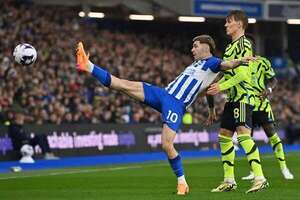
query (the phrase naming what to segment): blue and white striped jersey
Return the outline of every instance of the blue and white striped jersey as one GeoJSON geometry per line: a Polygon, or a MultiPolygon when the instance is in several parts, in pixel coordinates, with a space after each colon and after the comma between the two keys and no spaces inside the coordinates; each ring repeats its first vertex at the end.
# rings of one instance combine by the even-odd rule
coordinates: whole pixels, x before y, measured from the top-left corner
{"type": "Polygon", "coordinates": [[[205,89],[211,84],[218,74],[220,70],[220,65],[222,61],[221,59],[214,57],[210,57],[210,58],[202,60],[195,61],[184,70],[175,80],[168,84],[168,85],[165,89],[168,93],[184,103],[187,107],[191,105],[194,101],[199,93],[200,93],[205,89]]]}

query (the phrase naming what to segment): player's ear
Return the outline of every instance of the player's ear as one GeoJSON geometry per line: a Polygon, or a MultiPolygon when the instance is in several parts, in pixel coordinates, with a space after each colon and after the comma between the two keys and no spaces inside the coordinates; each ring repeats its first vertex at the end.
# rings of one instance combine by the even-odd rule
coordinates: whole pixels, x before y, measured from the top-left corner
{"type": "Polygon", "coordinates": [[[239,28],[243,27],[242,26],[242,22],[240,21],[238,21],[239,28]]]}
{"type": "Polygon", "coordinates": [[[206,51],[211,52],[212,51],[209,45],[208,44],[206,45],[205,46],[206,51]]]}

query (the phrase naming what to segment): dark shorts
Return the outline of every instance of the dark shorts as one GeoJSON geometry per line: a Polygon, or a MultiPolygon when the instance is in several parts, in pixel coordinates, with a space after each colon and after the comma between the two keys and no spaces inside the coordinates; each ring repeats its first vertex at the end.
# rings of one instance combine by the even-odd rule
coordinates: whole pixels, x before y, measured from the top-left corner
{"type": "Polygon", "coordinates": [[[268,111],[270,112],[260,111],[253,111],[252,119],[253,125],[253,127],[257,127],[261,126],[265,124],[274,123],[274,118],[272,110],[268,111]]]}
{"type": "Polygon", "coordinates": [[[223,128],[234,132],[238,126],[244,126],[247,128],[252,128],[252,112],[254,107],[248,104],[247,104],[240,102],[227,102],[224,107],[224,109],[223,113],[221,117],[221,128],[223,128]]]}

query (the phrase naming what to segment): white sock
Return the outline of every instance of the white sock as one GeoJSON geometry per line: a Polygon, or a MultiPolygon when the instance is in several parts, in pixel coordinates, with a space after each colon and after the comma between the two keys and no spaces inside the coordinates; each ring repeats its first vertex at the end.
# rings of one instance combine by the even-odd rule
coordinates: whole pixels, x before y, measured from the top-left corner
{"type": "Polygon", "coordinates": [[[183,175],[177,178],[179,184],[180,183],[186,183],[185,176],[183,175]]]}
{"type": "Polygon", "coordinates": [[[224,178],[224,182],[234,184],[232,183],[236,183],[234,178],[224,178]]]}
{"type": "Polygon", "coordinates": [[[257,176],[256,178],[255,176],[255,181],[261,181],[262,180],[263,181],[267,179],[263,176],[257,176]]]}
{"type": "Polygon", "coordinates": [[[94,64],[89,60],[88,65],[88,70],[91,74],[94,68],[94,64]]]}

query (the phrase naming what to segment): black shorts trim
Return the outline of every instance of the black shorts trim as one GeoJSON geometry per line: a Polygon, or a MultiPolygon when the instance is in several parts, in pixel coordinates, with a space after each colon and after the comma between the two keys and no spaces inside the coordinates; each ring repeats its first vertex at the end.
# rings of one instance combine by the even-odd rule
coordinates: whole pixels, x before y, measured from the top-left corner
{"type": "Polygon", "coordinates": [[[221,128],[223,128],[234,132],[238,126],[244,126],[251,129],[252,127],[252,112],[254,107],[251,105],[241,102],[226,102],[223,113],[221,117],[221,128]]]}
{"type": "Polygon", "coordinates": [[[272,111],[268,112],[262,111],[253,111],[252,117],[253,127],[256,127],[261,126],[265,124],[268,124],[276,122],[274,120],[273,112],[272,111]]]}

